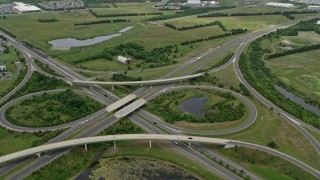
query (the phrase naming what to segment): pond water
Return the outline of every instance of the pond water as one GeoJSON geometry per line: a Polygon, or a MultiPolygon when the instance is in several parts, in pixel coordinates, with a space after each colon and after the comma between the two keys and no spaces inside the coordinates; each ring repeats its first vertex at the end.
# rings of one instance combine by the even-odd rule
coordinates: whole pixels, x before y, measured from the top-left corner
{"type": "Polygon", "coordinates": [[[285,96],[287,98],[296,103],[301,105],[302,106],[306,109],[313,112],[319,116],[320,116],[320,109],[315,106],[311,105],[306,103],[302,98],[298,97],[294,94],[279,86],[275,86],[275,89],[285,96]]]}
{"type": "Polygon", "coordinates": [[[208,97],[206,96],[198,98],[194,97],[193,97],[187,100],[179,105],[181,109],[182,108],[185,111],[192,114],[203,117],[205,115],[206,111],[201,108],[208,102],[208,97]]]}
{"type": "Polygon", "coordinates": [[[89,39],[82,40],[78,40],[73,38],[70,38],[58,39],[50,41],[47,43],[51,44],[53,49],[69,49],[72,47],[77,47],[93,45],[99,43],[109,40],[115,37],[123,35],[121,34],[132,29],[133,27],[134,26],[129,26],[119,31],[119,33],[104,36],[100,36],[89,39]]]}

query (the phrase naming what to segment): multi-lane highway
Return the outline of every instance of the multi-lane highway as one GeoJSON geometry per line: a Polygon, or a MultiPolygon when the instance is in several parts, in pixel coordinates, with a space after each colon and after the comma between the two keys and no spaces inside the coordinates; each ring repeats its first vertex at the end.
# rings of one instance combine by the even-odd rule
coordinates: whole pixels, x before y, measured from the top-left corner
{"type": "MultiPolygon", "coordinates": [[[[285,27],[294,23],[296,21],[292,21],[287,23],[262,30],[245,35],[241,38],[237,38],[224,44],[220,47],[214,49],[202,55],[187,62],[174,71],[162,78],[168,79],[172,78],[176,75],[187,70],[184,75],[186,76],[190,75],[205,66],[206,64],[228,52],[238,46],[239,47],[233,58],[225,64],[217,69],[212,70],[209,72],[215,71],[237,60],[245,45],[245,41],[247,42],[256,38],[264,34],[275,30],[280,27],[285,27]]],[[[43,53],[26,46],[22,44],[18,41],[10,37],[9,38],[15,46],[19,47],[21,51],[42,61],[61,74],[69,81],[77,81],[84,82],[88,80],[75,73],[69,68],[43,53]]],[[[69,150],[67,149],[52,152],[52,153],[49,157],[41,158],[37,161],[21,171],[19,173],[12,177],[12,179],[20,179],[25,177],[63,154],[69,150]]],[[[109,113],[107,111],[99,113],[98,117],[89,122],[92,123],[99,122],[98,125],[94,126],[84,133],[79,137],[87,137],[96,134],[118,120],[120,119],[112,115],[102,121],[96,121],[109,113]]],[[[96,85],[91,86],[91,88],[83,84],[79,85],[86,91],[93,94],[106,104],[109,105],[120,99],[108,91],[96,85]]],[[[146,97],[152,97],[164,87],[172,88],[173,84],[168,86],[154,87],[150,93],[149,91],[150,87],[145,87],[141,88],[132,94],[139,95],[146,93],[146,97]]],[[[83,128],[87,124],[78,124],[70,128],[64,133],[56,138],[52,142],[60,141],[83,128]]],[[[181,150],[202,162],[206,162],[209,167],[216,169],[210,160],[196,153],[193,149],[191,152],[189,148],[181,150]]],[[[144,121],[139,121],[140,125],[145,128],[150,130],[150,126],[154,127],[153,123],[148,123],[144,121]]],[[[136,113],[144,118],[144,119],[153,121],[154,119],[142,113],[144,111],[140,110],[136,113]]],[[[134,121],[137,119],[136,115],[130,115],[127,117],[134,121]]],[[[301,167],[304,165],[296,162],[292,162],[301,167]]],[[[226,177],[232,178],[232,174],[227,176],[225,172],[226,177]]],[[[31,62],[30,57],[27,62],[31,62]]],[[[166,127],[167,130],[173,130],[169,128],[166,127]]],[[[312,171],[312,168],[307,171],[312,171]]],[[[177,147],[181,149],[183,147],[177,147]]],[[[26,75],[26,80],[28,79],[26,75]]],[[[30,69],[31,65],[29,65],[30,69]]],[[[217,170],[221,173],[221,171],[217,170]]]]}

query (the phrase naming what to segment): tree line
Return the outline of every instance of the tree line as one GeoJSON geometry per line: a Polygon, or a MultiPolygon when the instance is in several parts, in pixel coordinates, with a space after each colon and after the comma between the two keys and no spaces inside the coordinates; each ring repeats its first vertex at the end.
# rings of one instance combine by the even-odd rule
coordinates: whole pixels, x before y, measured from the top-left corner
{"type": "Polygon", "coordinates": [[[317,13],[317,11],[282,11],[284,12],[279,11],[277,12],[266,12],[248,13],[234,13],[230,14],[226,13],[213,13],[202,15],[198,15],[197,18],[217,17],[235,16],[254,16],[271,15],[283,15],[289,18],[290,19],[294,19],[295,17],[290,14],[306,14],[317,13]]]}
{"type": "Polygon", "coordinates": [[[318,49],[320,49],[320,44],[314,44],[316,45],[304,46],[296,49],[290,50],[289,50],[282,52],[272,54],[268,55],[266,55],[265,59],[271,59],[279,57],[288,55],[298,53],[310,51],[318,49]]]}
{"type": "Polygon", "coordinates": [[[83,25],[87,25],[102,24],[110,23],[114,22],[112,23],[126,22],[130,22],[130,20],[124,19],[115,19],[111,20],[107,20],[93,21],[78,23],[73,24],[76,26],[83,25]]]}
{"type": "Polygon", "coordinates": [[[218,25],[223,31],[227,31],[223,24],[221,23],[223,22],[217,21],[213,21],[215,22],[211,22],[206,24],[199,24],[191,26],[177,27],[171,24],[167,23],[165,23],[165,26],[175,30],[181,31],[193,29],[199,28],[203,27],[212,26],[218,25]]]}
{"type": "Polygon", "coordinates": [[[169,19],[181,17],[186,16],[205,13],[212,11],[216,11],[226,9],[234,8],[236,6],[220,6],[220,7],[202,8],[188,8],[184,10],[186,11],[181,12],[177,12],[174,14],[162,15],[154,17],[148,18],[148,22],[149,21],[165,20],[169,19]]]}
{"type": "Polygon", "coordinates": [[[54,18],[51,18],[47,19],[38,19],[39,22],[43,23],[47,23],[58,22],[58,19],[54,18]]]}
{"type": "Polygon", "coordinates": [[[212,36],[205,38],[200,38],[192,40],[185,41],[180,43],[182,46],[196,43],[200,42],[207,41],[211,40],[225,37],[233,35],[241,34],[246,32],[247,30],[248,29],[243,29],[239,28],[237,29],[233,29],[232,28],[231,33],[226,33],[218,35],[212,36]]]}
{"type": "Polygon", "coordinates": [[[155,15],[163,15],[163,13],[161,12],[145,13],[126,13],[110,14],[98,14],[95,12],[90,8],[89,11],[92,15],[98,18],[109,17],[113,17],[128,16],[140,16],[155,15]]]}

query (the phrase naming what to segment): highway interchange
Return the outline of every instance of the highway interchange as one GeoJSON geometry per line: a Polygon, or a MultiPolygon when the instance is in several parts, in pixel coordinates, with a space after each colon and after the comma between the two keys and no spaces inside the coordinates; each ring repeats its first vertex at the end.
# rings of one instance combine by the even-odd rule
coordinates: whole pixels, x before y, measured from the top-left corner
{"type": "MultiPolygon", "coordinates": [[[[295,23],[291,20],[290,22],[265,29],[248,34],[230,41],[200,56],[190,60],[177,67],[177,69],[166,75],[162,79],[167,79],[170,83],[158,86],[144,86],[131,93],[148,101],[160,94],[172,91],[191,88],[211,88],[215,90],[225,90],[219,88],[194,86],[181,87],[171,83],[173,78],[180,73],[184,73],[181,77],[188,77],[199,70],[211,61],[223,56],[236,47],[238,48],[233,57],[225,64],[217,68],[208,71],[209,73],[217,71],[233,63],[238,77],[243,84],[248,88],[257,99],[280,114],[283,119],[294,125],[310,142],[320,154],[320,146],[318,141],[309,133],[304,129],[307,128],[320,134],[319,130],[293,117],[276,106],[267,100],[252,88],[248,82],[244,79],[238,66],[238,59],[246,44],[251,41],[262,35],[280,28],[286,27],[295,23]]],[[[250,118],[244,123],[234,128],[223,131],[203,132],[196,132],[179,128],[169,124],[142,109],[138,109],[133,113],[126,115],[131,121],[140,126],[148,132],[154,134],[169,134],[178,135],[182,133],[206,135],[224,134],[236,132],[245,129],[253,123],[256,117],[256,112],[255,107],[250,105],[252,103],[241,95],[238,97],[245,101],[250,108],[251,114],[250,118]]],[[[50,75],[44,72],[34,64],[32,57],[37,59],[47,64],[53,69],[60,73],[68,83],[73,82],[84,82],[89,81],[61,63],[39,51],[29,47],[3,33],[11,42],[11,43],[21,51],[27,60],[28,68],[26,76],[16,88],[1,99],[0,103],[5,102],[23,86],[32,75],[32,71],[36,70],[46,75],[50,75]]],[[[84,138],[94,136],[120,119],[113,115],[112,113],[105,110],[101,110],[91,115],[67,125],[62,125],[62,128],[71,127],[61,134],[47,142],[46,145],[53,143],[57,143],[69,137],[73,134],[78,133],[77,138],[84,138]],[[83,132],[81,130],[90,125],[92,127],[83,132]]],[[[222,176],[228,179],[241,179],[240,177],[232,173],[218,164],[210,160],[207,156],[213,157],[217,157],[215,153],[196,143],[194,143],[190,149],[185,143],[170,143],[172,147],[177,149],[188,156],[192,157],[202,164],[218,173],[222,176]],[[201,150],[206,156],[199,153],[201,150]]],[[[13,161],[0,168],[0,176],[11,171],[13,169],[26,162],[31,163],[10,178],[12,179],[22,179],[59,157],[70,150],[70,148],[66,148],[50,152],[48,156],[37,158],[33,157],[29,157],[13,161]]],[[[120,98],[94,83],[90,85],[84,84],[79,84],[83,91],[82,92],[100,101],[108,106],[119,100],[120,98]]],[[[269,149],[267,152],[288,160],[319,178],[320,178],[320,172],[294,158],[279,152],[275,154],[275,150],[269,149]]],[[[18,127],[14,126],[11,130],[24,131],[55,130],[61,128],[53,127],[47,127],[43,129],[34,128],[18,127]]],[[[13,104],[19,101],[19,98],[8,103],[1,108],[1,125],[8,128],[4,117],[5,107],[13,104]]],[[[229,164],[240,172],[244,168],[234,162],[218,157],[221,159],[229,164]]],[[[262,150],[266,147],[249,143],[250,148],[262,150]]],[[[259,178],[249,172],[245,171],[247,175],[254,179],[259,178]]],[[[244,142],[239,142],[233,141],[240,146],[246,146],[244,142]]],[[[158,80],[154,80],[148,83],[156,84],[158,80]]],[[[27,95],[23,98],[31,97],[31,95],[27,95]]],[[[164,84],[163,80],[158,81],[164,84]]]]}

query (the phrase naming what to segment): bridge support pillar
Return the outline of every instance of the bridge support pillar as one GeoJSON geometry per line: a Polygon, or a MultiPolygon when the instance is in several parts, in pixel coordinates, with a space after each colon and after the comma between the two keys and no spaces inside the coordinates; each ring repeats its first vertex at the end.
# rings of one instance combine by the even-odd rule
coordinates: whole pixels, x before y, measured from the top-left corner
{"type": "Polygon", "coordinates": [[[143,85],[141,83],[141,89],[143,85]]]}
{"type": "Polygon", "coordinates": [[[188,146],[191,147],[191,142],[190,143],[189,141],[188,146]]]}
{"type": "Polygon", "coordinates": [[[112,85],[112,90],[114,90],[114,85],[112,85]]]}
{"type": "Polygon", "coordinates": [[[182,80],[180,80],[180,85],[182,82],[182,80]]]}
{"type": "Polygon", "coordinates": [[[41,157],[41,153],[37,153],[36,155],[37,157],[41,157]]]}
{"type": "Polygon", "coordinates": [[[153,147],[152,146],[152,143],[150,139],[149,141],[149,148],[153,147]]]}
{"type": "Polygon", "coordinates": [[[116,141],[114,141],[114,149],[116,149],[116,141]]]}
{"type": "Polygon", "coordinates": [[[85,147],[85,151],[88,151],[87,144],[85,144],[84,147],[85,147]]]}

